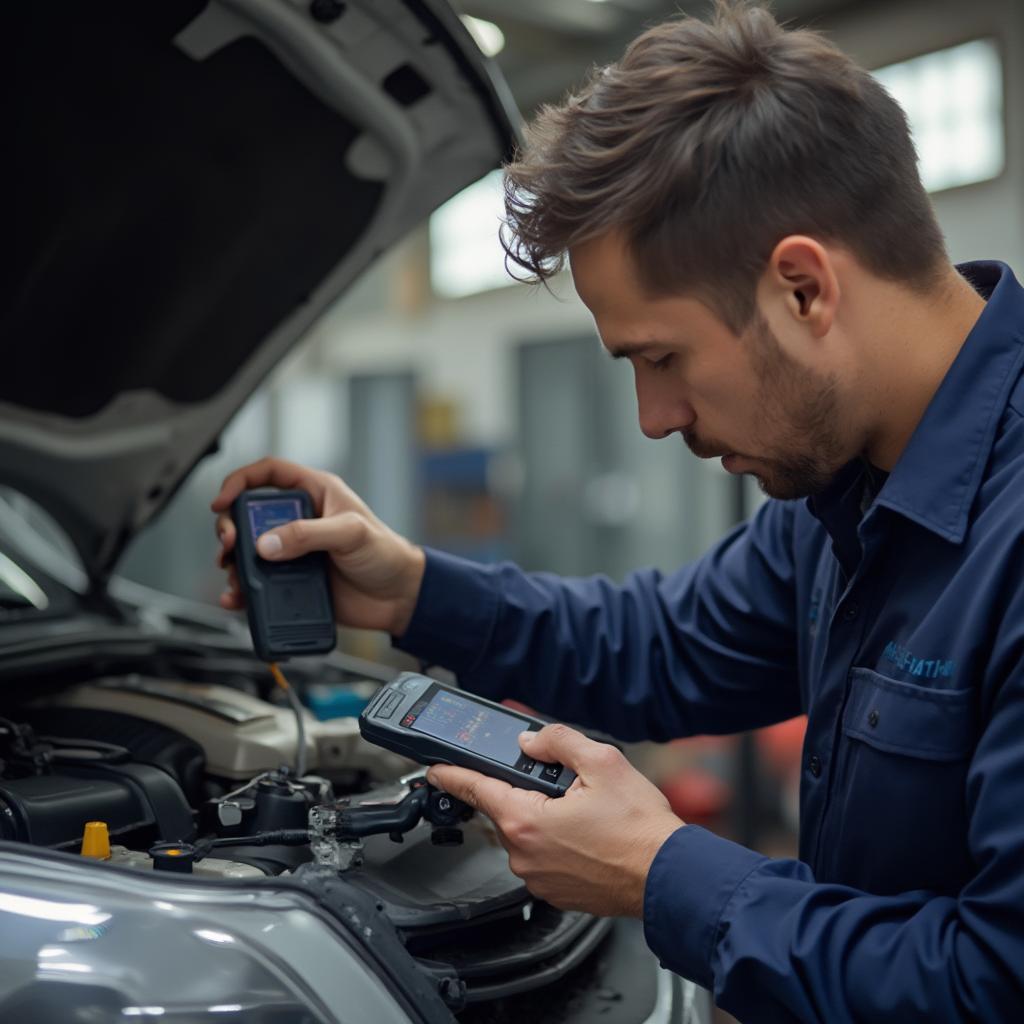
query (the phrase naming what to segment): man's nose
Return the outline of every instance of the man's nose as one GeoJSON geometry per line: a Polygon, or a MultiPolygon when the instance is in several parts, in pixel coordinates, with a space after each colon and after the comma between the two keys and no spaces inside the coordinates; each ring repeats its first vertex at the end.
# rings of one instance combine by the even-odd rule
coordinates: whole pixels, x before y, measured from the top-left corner
{"type": "Polygon", "coordinates": [[[687,429],[695,422],[696,415],[691,405],[679,396],[653,394],[647,389],[637,387],[637,393],[640,429],[645,436],[652,439],[661,439],[675,432],[687,429]]]}

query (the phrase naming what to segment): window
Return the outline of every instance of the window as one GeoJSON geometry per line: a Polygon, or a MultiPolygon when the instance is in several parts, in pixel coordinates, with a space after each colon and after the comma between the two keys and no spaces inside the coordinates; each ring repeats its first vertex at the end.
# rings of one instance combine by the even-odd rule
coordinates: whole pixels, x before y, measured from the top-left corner
{"type": "Polygon", "coordinates": [[[501,171],[495,171],[462,191],[437,210],[430,219],[430,254],[431,282],[435,294],[448,298],[456,298],[514,283],[505,270],[504,253],[499,241],[499,229],[504,212],[501,171]]]}
{"type": "Polygon", "coordinates": [[[878,69],[873,74],[906,111],[917,149],[921,178],[929,192],[984,181],[998,176],[1003,170],[1005,155],[1001,58],[994,40],[984,38],[878,69]]]}

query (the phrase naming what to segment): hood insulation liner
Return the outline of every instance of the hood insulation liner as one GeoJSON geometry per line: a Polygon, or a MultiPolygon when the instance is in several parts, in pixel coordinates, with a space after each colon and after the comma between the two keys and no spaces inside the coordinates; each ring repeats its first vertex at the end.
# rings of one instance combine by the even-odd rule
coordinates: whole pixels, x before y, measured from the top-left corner
{"type": "Polygon", "coordinates": [[[245,354],[303,301],[363,233],[384,191],[380,183],[357,179],[346,169],[346,153],[357,131],[301,87],[259,40],[243,37],[199,63],[177,49],[171,41],[204,7],[193,0],[121,1],[98,4],[16,4],[4,12],[2,34],[19,44],[4,60],[19,97],[7,120],[18,146],[5,154],[8,211],[4,274],[0,278],[0,334],[4,339],[5,372],[0,375],[0,398],[29,409],[72,417],[93,415],[121,392],[150,387],[176,403],[201,402],[217,392],[245,360],[245,354]]]}

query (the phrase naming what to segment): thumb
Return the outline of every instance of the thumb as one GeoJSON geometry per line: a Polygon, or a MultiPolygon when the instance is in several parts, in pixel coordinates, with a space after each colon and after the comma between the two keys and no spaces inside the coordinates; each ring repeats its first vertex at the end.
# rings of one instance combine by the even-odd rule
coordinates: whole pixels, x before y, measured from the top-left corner
{"type": "Polygon", "coordinates": [[[354,512],[344,512],[327,518],[298,520],[264,533],[257,541],[257,551],[261,557],[270,561],[293,559],[313,551],[325,551],[342,555],[351,553],[366,542],[369,526],[361,514],[354,512]]]}
{"type": "Polygon", "coordinates": [[[621,763],[626,763],[624,757],[618,749],[610,744],[600,743],[563,724],[547,725],[538,732],[521,733],[520,742],[523,751],[535,760],[560,763],[571,769],[582,778],[592,777],[618,768],[621,763]]]}

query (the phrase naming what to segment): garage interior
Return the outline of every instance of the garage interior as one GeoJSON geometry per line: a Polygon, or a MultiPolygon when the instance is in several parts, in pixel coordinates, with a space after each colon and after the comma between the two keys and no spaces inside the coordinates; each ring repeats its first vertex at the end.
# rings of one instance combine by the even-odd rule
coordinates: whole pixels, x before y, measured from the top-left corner
{"type": "MultiPolygon", "coordinates": [[[[118,568],[120,577],[200,604],[215,605],[223,585],[209,513],[209,500],[228,471],[269,452],[342,475],[388,525],[415,541],[486,563],[510,559],[525,568],[575,576],[602,573],[617,581],[637,565],[672,570],[701,554],[765,500],[751,477],[730,477],[715,460],[697,461],[672,442],[649,441],[636,427],[636,397],[628,369],[603,357],[591,318],[564,272],[546,289],[509,280],[498,239],[502,199],[497,170],[452,199],[384,256],[312,325],[303,340],[237,413],[214,452],[204,459],[154,523],[135,539],[118,568]]],[[[990,257],[1024,269],[1024,117],[1024,4],[1013,0],[774,0],[779,20],[819,29],[880,78],[906,107],[917,143],[921,168],[954,262],[990,257]]],[[[773,856],[795,855],[802,721],[798,719],[749,735],[631,746],[630,756],[664,791],[679,815],[773,856]]],[[[563,96],[590,68],[614,60],[644,26],[678,11],[702,13],[705,3],[625,0],[462,0],[456,5],[479,45],[493,56],[524,116],[563,96]]],[[[394,670],[418,668],[378,633],[342,630],[343,653],[394,670]]],[[[355,706],[340,686],[310,687],[307,697],[323,719],[355,706]]]]}

